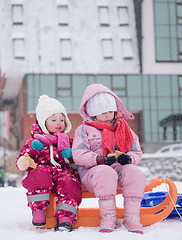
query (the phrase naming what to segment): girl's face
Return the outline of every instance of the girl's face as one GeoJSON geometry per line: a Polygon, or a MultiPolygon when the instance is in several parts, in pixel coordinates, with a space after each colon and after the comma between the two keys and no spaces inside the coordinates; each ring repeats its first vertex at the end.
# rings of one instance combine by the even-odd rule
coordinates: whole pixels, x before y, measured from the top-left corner
{"type": "Polygon", "coordinates": [[[103,122],[110,123],[113,121],[114,117],[114,111],[108,111],[110,112],[106,112],[96,116],[96,120],[103,122]]]}
{"type": "Polygon", "coordinates": [[[55,132],[59,133],[64,131],[66,126],[65,119],[64,115],[61,113],[57,113],[55,114],[54,114],[48,118],[47,118],[45,123],[47,130],[51,133],[57,133],[55,132]]]}

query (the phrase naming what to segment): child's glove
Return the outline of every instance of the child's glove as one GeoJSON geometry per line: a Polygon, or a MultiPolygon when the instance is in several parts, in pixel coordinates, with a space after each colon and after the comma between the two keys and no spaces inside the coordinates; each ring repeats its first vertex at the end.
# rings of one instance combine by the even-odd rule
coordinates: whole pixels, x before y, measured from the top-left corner
{"type": "Polygon", "coordinates": [[[119,163],[122,165],[131,164],[132,160],[130,156],[126,154],[121,152],[122,153],[118,156],[117,161],[119,163]]]}
{"type": "Polygon", "coordinates": [[[24,155],[20,157],[17,161],[17,168],[18,166],[19,170],[23,170],[21,171],[28,169],[30,167],[35,169],[37,166],[37,165],[32,158],[29,157],[28,153],[25,153],[24,155]]]}
{"type": "Polygon", "coordinates": [[[111,166],[109,165],[111,165],[117,161],[116,157],[115,156],[103,155],[98,155],[96,159],[97,163],[97,165],[103,164],[111,166]]]}
{"type": "Polygon", "coordinates": [[[44,145],[40,140],[36,139],[32,141],[31,145],[34,150],[42,150],[44,147],[44,145]]]}
{"type": "Polygon", "coordinates": [[[131,164],[132,160],[130,156],[124,153],[117,150],[116,150],[114,154],[110,154],[107,156],[115,156],[117,160],[117,162],[121,164],[122,165],[131,164]]]}

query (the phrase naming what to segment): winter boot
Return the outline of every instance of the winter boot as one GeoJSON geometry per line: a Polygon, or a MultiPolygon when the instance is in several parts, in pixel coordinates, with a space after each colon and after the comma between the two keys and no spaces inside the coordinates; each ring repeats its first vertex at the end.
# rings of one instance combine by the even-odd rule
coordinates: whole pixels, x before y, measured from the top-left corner
{"type": "Polygon", "coordinates": [[[45,211],[44,210],[40,210],[38,209],[32,212],[33,219],[32,217],[32,223],[33,225],[38,227],[43,226],[47,223],[46,222],[45,211]]]}
{"type": "Polygon", "coordinates": [[[72,223],[71,219],[68,217],[62,217],[58,219],[58,223],[55,229],[57,231],[64,231],[71,232],[73,230],[72,223]]]}
{"type": "Polygon", "coordinates": [[[140,223],[140,208],[141,198],[135,197],[125,197],[124,202],[124,219],[123,224],[129,232],[138,233],[143,234],[143,227],[140,223]]]}
{"type": "Polygon", "coordinates": [[[99,232],[113,232],[116,227],[116,205],[115,198],[110,198],[112,199],[99,199],[99,204],[101,219],[100,228],[99,232]]]}

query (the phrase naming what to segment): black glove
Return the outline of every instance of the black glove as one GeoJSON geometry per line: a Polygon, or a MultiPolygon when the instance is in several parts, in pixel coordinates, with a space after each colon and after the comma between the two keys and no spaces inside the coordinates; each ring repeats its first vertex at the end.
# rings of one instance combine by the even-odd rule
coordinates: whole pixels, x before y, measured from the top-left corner
{"type": "Polygon", "coordinates": [[[117,161],[119,163],[122,165],[131,164],[132,160],[130,156],[126,154],[122,153],[122,154],[118,156],[117,161]]]}
{"type": "Polygon", "coordinates": [[[98,165],[103,164],[107,165],[111,165],[117,161],[118,160],[114,157],[116,156],[112,156],[108,157],[107,155],[98,155],[96,159],[98,165]]]}

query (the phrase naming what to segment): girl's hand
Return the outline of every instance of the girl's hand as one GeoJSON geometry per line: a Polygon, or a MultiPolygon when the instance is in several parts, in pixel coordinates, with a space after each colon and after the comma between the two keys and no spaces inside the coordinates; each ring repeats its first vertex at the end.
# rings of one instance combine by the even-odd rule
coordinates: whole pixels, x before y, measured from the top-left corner
{"type": "Polygon", "coordinates": [[[112,157],[111,156],[117,157],[116,158],[118,163],[120,163],[122,165],[131,164],[132,160],[130,156],[124,153],[117,150],[116,150],[114,154],[109,154],[108,156],[112,157]]]}
{"type": "Polygon", "coordinates": [[[123,153],[120,155],[119,156],[117,159],[117,162],[121,164],[122,165],[131,164],[132,160],[130,156],[124,153],[123,153]]]}
{"type": "Polygon", "coordinates": [[[97,161],[97,165],[103,164],[111,166],[109,165],[111,165],[117,161],[117,158],[116,160],[115,156],[102,155],[98,155],[96,161],[97,161]]]}

